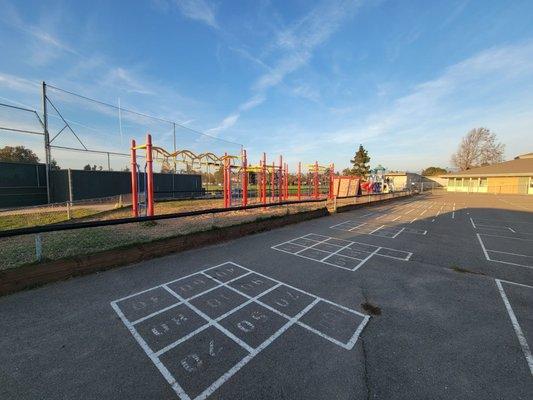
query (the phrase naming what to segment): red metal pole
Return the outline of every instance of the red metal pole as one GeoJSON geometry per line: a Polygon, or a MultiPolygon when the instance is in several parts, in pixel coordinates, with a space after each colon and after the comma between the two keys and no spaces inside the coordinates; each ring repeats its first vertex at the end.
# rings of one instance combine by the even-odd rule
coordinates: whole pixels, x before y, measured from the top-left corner
{"type": "Polygon", "coordinates": [[[152,139],[150,134],[147,134],[146,141],[146,147],[147,177],[147,216],[154,216],[154,195],[153,174],[152,143],[152,139]]]}
{"type": "Polygon", "coordinates": [[[131,140],[131,179],[132,201],[132,213],[134,217],[139,217],[138,202],[138,198],[137,175],[136,152],[136,144],[135,140],[131,140]]]}
{"type": "Polygon", "coordinates": [[[224,208],[228,208],[228,201],[227,182],[227,169],[226,165],[227,161],[227,154],[226,152],[223,161],[222,165],[223,171],[223,192],[224,204],[224,208]]]}
{"type": "Polygon", "coordinates": [[[298,200],[301,200],[301,162],[299,162],[298,165],[298,173],[297,180],[298,178],[297,185],[297,192],[298,200]]]}
{"type": "Polygon", "coordinates": [[[285,163],[285,200],[289,200],[289,164],[285,163]]]}
{"type": "Polygon", "coordinates": [[[314,181],[314,196],[317,200],[319,197],[318,178],[318,163],[319,162],[315,161],[314,181]]]}
{"type": "Polygon", "coordinates": [[[334,195],[334,191],[333,189],[334,183],[333,185],[334,179],[334,165],[332,162],[330,165],[329,184],[329,198],[332,199],[333,199],[334,195]]]}
{"type": "Polygon", "coordinates": [[[278,198],[279,202],[282,202],[283,198],[282,187],[283,175],[282,166],[283,164],[282,159],[282,155],[280,155],[279,162],[279,170],[278,189],[278,198]]]}
{"type": "Polygon", "coordinates": [[[266,182],[267,178],[266,173],[266,153],[263,153],[262,168],[262,179],[261,186],[262,194],[261,192],[262,197],[261,201],[262,199],[263,204],[266,204],[266,182]]]}
{"type": "Polygon", "coordinates": [[[247,154],[245,149],[243,149],[243,156],[242,163],[243,167],[242,188],[242,202],[243,206],[247,206],[248,202],[248,182],[247,161],[247,154]]]}
{"type": "Polygon", "coordinates": [[[275,196],[275,164],[273,160],[272,164],[272,168],[270,174],[271,174],[270,178],[271,198],[271,202],[274,202],[275,196]]]}

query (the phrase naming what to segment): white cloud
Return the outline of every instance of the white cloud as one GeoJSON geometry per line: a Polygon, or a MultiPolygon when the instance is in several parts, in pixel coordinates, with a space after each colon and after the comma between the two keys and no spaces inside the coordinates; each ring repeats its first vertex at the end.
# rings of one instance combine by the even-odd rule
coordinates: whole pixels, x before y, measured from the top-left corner
{"type": "Polygon", "coordinates": [[[122,67],[116,67],[110,69],[103,81],[103,85],[110,85],[118,87],[121,87],[130,93],[135,93],[145,95],[153,95],[155,94],[154,90],[147,86],[145,82],[138,78],[130,71],[122,67]]]}
{"type": "Polygon", "coordinates": [[[428,149],[432,157],[437,156],[443,164],[447,164],[451,152],[455,149],[458,140],[468,129],[478,126],[494,127],[502,140],[508,144],[509,151],[516,151],[516,136],[512,129],[519,129],[523,138],[529,135],[523,129],[524,121],[533,120],[533,113],[524,105],[533,103],[533,40],[525,43],[490,48],[474,55],[445,69],[442,74],[434,79],[418,84],[407,94],[394,100],[390,105],[361,119],[360,115],[355,121],[325,135],[339,145],[359,143],[384,143],[382,150],[392,152],[387,158],[401,160],[393,154],[401,152],[414,160],[412,166],[424,158],[419,149],[428,149]],[[521,115],[520,124],[515,120],[517,113],[521,115]]]}
{"type": "Polygon", "coordinates": [[[219,125],[213,128],[207,130],[206,133],[213,135],[215,135],[235,125],[238,120],[240,116],[240,114],[236,113],[230,115],[223,119],[219,125]]]}
{"type": "Polygon", "coordinates": [[[204,23],[214,28],[218,27],[215,14],[215,10],[212,4],[211,4],[205,0],[175,0],[175,3],[180,12],[186,17],[190,19],[199,21],[204,23]]]}
{"type": "MultiPolygon", "coordinates": [[[[253,94],[250,99],[238,106],[238,111],[225,118],[217,127],[213,128],[214,131],[219,132],[234,125],[223,124],[226,119],[236,115],[235,123],[243,111],[247,111],[262,103],[266,98],[266,91],[282,83],[286,76],[307,65],[317,47],[326,42],[342,23],[353,16],[361,2],[356,0],[340,0],[332,2],[323,2],[286,29],[277,32],[276,38],[269,51],[277,55],[272,67],[267,67],[267,71],[258,78],[251,87],[253,94]],[[261,101],[254,101],[254,99],[261,99],[261,101]]],[[[312,92],[310,88],[301,85],[293,90],[293,94],[312,99],[316,99],[316,93],[312,92]]],[[[266,66],[261,60],[259,63],[266,66]]]]}

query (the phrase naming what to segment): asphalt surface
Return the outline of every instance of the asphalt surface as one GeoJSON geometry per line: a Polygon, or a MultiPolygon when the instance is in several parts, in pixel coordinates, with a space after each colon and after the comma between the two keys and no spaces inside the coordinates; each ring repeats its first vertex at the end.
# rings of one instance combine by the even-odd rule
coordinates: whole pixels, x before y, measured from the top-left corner
{"type": "Polygon", "coordinates": [[[519,196],[444,194],[419,196],[330,216],[208,247],[79,278],[0,298],[0,399],[6,399],[368,399],[533,399],[533,236],[533,197],[519,196]]]}

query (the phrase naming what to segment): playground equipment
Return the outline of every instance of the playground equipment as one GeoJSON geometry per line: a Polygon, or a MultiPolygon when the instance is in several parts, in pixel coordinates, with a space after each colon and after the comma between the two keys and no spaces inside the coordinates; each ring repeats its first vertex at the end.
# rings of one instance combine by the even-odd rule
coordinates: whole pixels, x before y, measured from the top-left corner
{"type": "MultiPolygon", "coordinates": [[[[268,163],[265,152],[257,165],[249,165],[246,149],[242,149],[240,155],[231,155],[225,152],[222,157],[210,152],[196,154],[189,150],[180,150],[169,152],[162,148],[153,145],[151,135],[147,134],[145,144],[137,145],[135,140],[131,140],[131,166],[132,210],[133,216],[137,217],[141,215],[154,216],[154,192],[153,165],[154,161],[160,163],[162,171],[177,173],[179,164],[184,164],[184,168],[179,171],[186,173],[196,172],[203,169],[200,173],[207,178],[207,190],[202,190],[201,195],[209,190],[211,176],[220,175],[224,209],[239,205],[246,206],[254,202],[262,204],[290,201],[289,179],[295,180],[290,176],[288,163],[284,163],[281,154],[278,163],[268,163]],[[145,150],[145,163],[142,169],[137,162],[137,150],[145,150]],[[210,173],[210,168],[215,168],[215,174],[210,173]]],[[[330,199],[339,195],[339,190],[334,194],[334,165],[327,166],[319,165],[317,161],[307,166],[307,196],[319,200],[324,194],[330,199]]],[[[302,165],[299,161],[296,177],[296,200],[303,200],[302,165]]]]}
{"type": "Polygon", "coordinates": [[[333,181],[333,197],[345,197],[356,196],[359,194],[360,184],[360,178],[356,176],[334,176],[333,181]]]}
{"type": "Polygon", "coordinates": [[[389,193],[394,191],[394,185],[392,180],[384,175],[386,168],[380,165],[376,168],[370,171],[371,173],[367,181],[361,184],[362,189],[369,193],[389,193]]]}
{"type": "Polygon", "coordinates": [[[333,190],[334,164],[330,164],[330,166],[319,165],[317,160],[315,163],[307,165],[308,170],[307,175],[307,184],[309,195],[316,199],[320,198],[323,191],[320,187],[327,187],[328,198],[332,199],[334,195],[333,190]],[[312,190],[312,196],[311,193],[311,188],[312,190]]]}
{"type": "Polygon", "coordinates": [[[154,216],[153,175],[152,142],[151,135],[147,134],[145,144],[137,146],[135,140],[131,140],[131,176],[132,198],[132,214],[136,217],[143,213],[147,216],[154,216]],[[137,163],[137,150],[145,150],[145,156],[146,162],[144,168],[144,181],[141,181],[141,174],[140,167],[137,163]],[[140,192],[141,182],[143,182],[144,191],[140,192]]]}

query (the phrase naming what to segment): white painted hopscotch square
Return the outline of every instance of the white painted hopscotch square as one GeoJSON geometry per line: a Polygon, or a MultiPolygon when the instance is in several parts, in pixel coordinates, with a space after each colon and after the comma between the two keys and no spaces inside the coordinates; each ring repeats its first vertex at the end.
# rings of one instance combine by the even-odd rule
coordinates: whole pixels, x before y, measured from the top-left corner
{"type": "Polygon", "coordinates": [[[386,257],[403,261],[408,261],[413,253],[381,246],[376,246],[368,244],[313,234],[309,234],[275,245],[270,248],[276,250],[343,269],[354,271],[361,267],[370,259],[375,256],[386,257]],[[307,246],[294,244],[297,242],[301,244],[303,238],[311,244],[307,246]]]}
{"type": "MultiPolygon", "coordinates": [[[[133,336],[181,400],[206,399],[258,354],[294,325],[313,333],[347,350],[352,349],[370,317],[357,311],[332,302],[231,262],[227,262],[111,302],[112,307],[133,336]]],[[[328,238],[320,235],[312,235],[307,248],[328,238]]]]}

